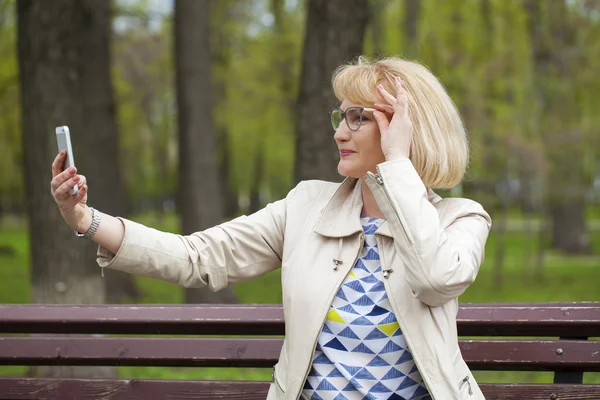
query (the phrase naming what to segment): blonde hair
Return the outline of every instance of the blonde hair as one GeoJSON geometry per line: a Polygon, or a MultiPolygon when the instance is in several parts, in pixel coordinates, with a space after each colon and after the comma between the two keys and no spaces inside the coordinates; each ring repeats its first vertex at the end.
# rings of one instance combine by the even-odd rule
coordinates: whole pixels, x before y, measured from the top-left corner
{"type": "Polygon", "coordinates": [[[457,108],[438,79],[424,66],[419,63],[398,58],[387,58],[375,61],[371,61],[362,56],[355,62],[338,67],[333,75],[332,81],[334,93],[341,103],[345,98],[350,102],[370,107],[376,102],[382,101],[375,87],[381,83],[389,93],[396,96],[395,78],[399,76],[404,82],[409,103],[409,114],[413,127],[413,135],[410,158],[425,186],[436,189],[451,188],[462,181],[469,162],[469,148],[467,134],[457,108]]]}

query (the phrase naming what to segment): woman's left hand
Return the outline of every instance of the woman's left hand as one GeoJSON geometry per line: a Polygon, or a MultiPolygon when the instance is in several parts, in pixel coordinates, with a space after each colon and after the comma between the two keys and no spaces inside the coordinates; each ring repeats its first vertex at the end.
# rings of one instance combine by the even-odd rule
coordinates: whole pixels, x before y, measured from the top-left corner
{"type": "Polygon", "coordinates": [[[378,85],[378,91],[387,104],[375,104],[375,108],[374,117],[378,124],[381,134],[381,147],[386,160],[409,157],[413,133],[413,126],[408,114],[408,99],[405,87],[401,79],[397,76],[396,80],[397,86],[397,96],[394,98],[382,85],[378,85]]]}

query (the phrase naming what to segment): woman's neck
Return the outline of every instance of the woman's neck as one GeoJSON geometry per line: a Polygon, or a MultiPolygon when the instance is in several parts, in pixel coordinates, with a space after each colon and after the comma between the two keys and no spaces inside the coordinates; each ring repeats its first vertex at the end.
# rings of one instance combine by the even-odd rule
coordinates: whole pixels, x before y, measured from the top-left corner
{"type": "Polygon", "coordinates": [[[384,215],[381,211],[378,205],[372,192],[366,183],[362,179],[361,184],[362,199],[363,201],[362,215],[369,217],[381,218],[385,219],[384,215]]]}

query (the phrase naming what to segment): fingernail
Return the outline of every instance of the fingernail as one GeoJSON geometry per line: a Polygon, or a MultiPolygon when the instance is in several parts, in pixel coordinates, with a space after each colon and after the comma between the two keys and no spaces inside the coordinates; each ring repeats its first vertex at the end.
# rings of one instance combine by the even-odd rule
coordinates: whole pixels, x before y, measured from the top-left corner
{"type": "Polygon", "coordinates": [[[70,174],[71,172],[71,174],[75,173],[75,169],[74,167],[70,167],[68,170],[70,174]]]}
{"type": "Polygon", "coordinates": [[[60,153],[61,157],[63,155],[65,155],[66,151],[64,150],[63,149],[60,153]]]}
{"type": "Polygon", "coordinates": [[[383,87],[380,83],[378,86],[379,89],[383,89],[383,87]]]}

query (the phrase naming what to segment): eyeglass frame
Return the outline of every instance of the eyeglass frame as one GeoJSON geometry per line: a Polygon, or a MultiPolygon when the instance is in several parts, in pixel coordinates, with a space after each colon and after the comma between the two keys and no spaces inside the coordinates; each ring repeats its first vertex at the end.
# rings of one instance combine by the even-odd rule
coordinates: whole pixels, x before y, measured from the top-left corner
{"type": "MultiPolygon", "coordinates": [[[[364,111],[373,112],[378,110],[372,108],[356,106],[352,106],[343,111],[340,107],[335,107],[329,111],[330,122],[334,131],[338,129],[334,127],[332,119],[332,113],[336,111],[341,112],[342,116],[342,120],[346,122],[347,127],[352,131],[358,131],[362,125],[362,114],[364,111]],[[351,109],[359,109],[359,114],[361,118],[359,121],[359,125],[356,129],[352,129],[346,118],[346,113],[351,109]]],[[[339,124],[338,127],[339,129],[339,124]]]]}

